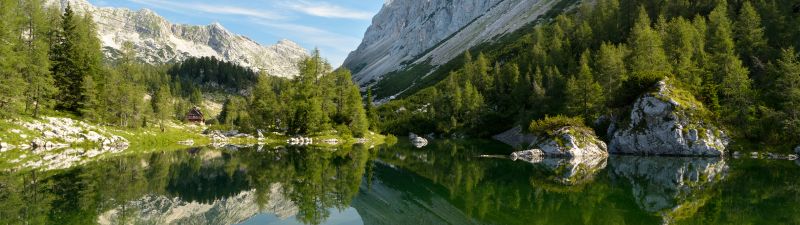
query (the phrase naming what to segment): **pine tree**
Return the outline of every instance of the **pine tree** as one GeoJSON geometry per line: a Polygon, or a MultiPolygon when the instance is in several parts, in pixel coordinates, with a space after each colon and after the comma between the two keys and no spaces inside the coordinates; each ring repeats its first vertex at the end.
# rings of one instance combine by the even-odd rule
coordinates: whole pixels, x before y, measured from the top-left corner
{"type": "Polygon", "coordinates": [[[768,47],[764,35],[764,29],[761,24],[761,17],[749,1],[744,1],[737,20],[734,27],[734,37],[736,41],[736,49],[744,58],[749,65],[754,65],[760,63],[762,57],[764,52],[768,47]]]}
{"type": "Polygon", "coordinates": [[[743,66],[741,61],[735,53],[734,44],[732,36],[732,26],[730,21],[727,16],[727,3],[723,0],[717,6],[709,15],[709,37],[710,49],[709,51],[712,55],[714,76],[716,81],[720,88],[719,93],[722,98],[720,102],[722,106],[726,109],[727,119],[732,122],[738,125],[743,126],[747,119],[747,115],[750,107],[751,95],[751,83],[748,69],[743,66]]]}
{"type": "Polygon", "coordinates": [[[81,90],[83,86],[82,83],[84,79],[80,64],[82,55],[78,49],[78,33],[77,29],[78,19],[74,13],[70,5],[67,6],[61,18],[61,26],[56,33],[56,43],[51,51],[51,59],[53,63],[51,70],[55,79],[55,82],[59,90],[56,99],[56,109],[68,111],[69,112],[78,113],[79,105],[82,95],[81,90]]]}
{"type": "Polygon", "coordinates": [[[630,61],[630,70],[633,76],[639,76],[649,74],[656,74],[663,75],[668,74],[671,70],[663,47],[663,43],[661,37],[658,32],[652,29],[649,17],[644,7],[640,7],[637,21],[632,29],[629,44],[631,48],[630,61]]]}
{"type": "Polygon", "coordinates": [[[170,120],[170,119],[174,113],[173,111],[174,107],[172,101],[172,95],[168,85],[164,85],[159,88],[155,95],[153,103],[153,109],[157,118],[159,122],[159,126],[162,132],[166,131],[165,130],[164,122],[170,120]]]}
{"type": "Polygon", "coordinates": [[[577,115],[581,115],[586,119],[592,120],[596,115],[603,103],[601,86],[594,80],[589,64],[589,52],[588,50],[582,54],[580,62],[580,68],[578,74],[568,79],[565,90],[567,99],[566,106],[570,114],[577,115]]]}
{"type": "Polygon", "coordinates": [[[610,43],[603,43],[598,51],[594,60],[595,66],[595,73],[597,80],[601,85],[605,91],[607,95],[615,93],[619,90],[623,81],[627,80],[628,75],[625,66],[625,59],[627,52],[626,47],[623,45],[617,46],[610,43]]]}
{"type": "Polygon", "coordinates": [[[0,108],[0,116],[9,116],[15,114],[18,110],[21,102],[23,101],[21,96],[24,90],[25,82],[19,71],[19,67],[23,64],[22,55],[15,51],[15,47],[19,45],[19,28],[18,23],[19,15],[16,13],[18,8],[18,1],[14,0],[0,0],[0,30],[0,78],[0,108]]]}
{"type": "Polygon", "coordinates": [[[350,120],[349,127],[354,137],[365,137],[368,131],[369,127],[369,121],[367,117],[366,113],[362,104],[362,99],[358,87],[354,85],[349,85],[349,91],[348,95],[350,107],[353,111],[349,112],[350,120]]]}
{"type": "Polygon", "coordinates": [[[49,47],[48,40],[49,42],[50,25],[47,21],[47,16],[44,10],[41,0],[25,1],[24,10],[27,18],[23,22],[24,32],[27,36],[25,41],[24,50],[26,58],[23,73],[27,80],[26,99],[26,109],[32,110],[33,117],[38,117],[42,108],[49,108],[52,102],[51,98],[55,91],[54,82],[50,72],[49,47]]]}
{"type": "Polygon", "coordinates": [[[250,104],[251,116],[254,120],[258,128],[270,128],[270,126],[275,125],[277,111],[273,109],[279,105],[277,97],[273,89],[272,79],[265,74],[260,74],[250,99],[250,104]]]}
{"type": "Polygon", "coordinates": [[[683,18],[678,18],[671,21],[667,26],[666,39],[665,43],[669,59],[673,64],[673,74],[688,87],[693,89],[692,93],[699,93],[702,83],[701,72],[696,59],[696,53],[697,41],[703,41],[697,37],[700,35],[691,22],[683,18]]]}
{"type": "Polygon", "coordinates": [[[781,57],[774,66],[774,73],[777,77],[776,81],[775,96],[780,96],[780,105],[784,113],[787,117],[784,122],[785,129],[790,133],[789,137],[796,137],[800,132],[800,61],[794,49],[784,49],[782,53],[781,57]]]}

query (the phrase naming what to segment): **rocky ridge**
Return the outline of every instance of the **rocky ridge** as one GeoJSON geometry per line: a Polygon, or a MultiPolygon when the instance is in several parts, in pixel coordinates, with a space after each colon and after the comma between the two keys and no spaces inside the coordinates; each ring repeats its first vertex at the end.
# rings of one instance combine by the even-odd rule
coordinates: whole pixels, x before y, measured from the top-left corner
{"type": "Polygon", "coordinates": [[[498,37],[516,30],[534,21],[552,9],[559,0],[435,0],[427,1],[405,0],[393,0],[385,3],[381,11],[373,18],[373,22],[366,32],[363,40],[358,49],[350,53],[343,66],[351,69],[357,82],[363,85],[379,80],[388,73],[408,68],[412,65],[426,63],[436,66],[444,64],[461,54],[466,50],[479,44],[491,41],[498,37]]]}
{"type": "Polygon", "coordinates": [[[282,40],[271,46],[264,46],[246,37],[232,33],[218,23],[204,26],[173,24],[149,9],[134,11],[122,8],[97,7],[84,0],[45,0],[46,5],[63,9],[69,4],[76,12],[91,14],[97,25],[98,35],[101,40],[107,58],[114,59],[119,56],[124,43],[131,42],[139,59],[145,62],[153,64],[179,62],[190,57],[200,57],[207,56],[231,62],[260,71],[264,71],[271,75],[285,77],[292,77],[299,74],[296,64],[309,55],[308,51],[292,41],[282,40]]]}
{"type": "Polygon", "coordinates": [[[672,85],[670,80],[666,79],[657,83],[655,90],[640,97],[633,105],[629,118],[625,118],[626,121],[613,124],[608,130],[611,135],[610,152],[614,153],[648,155],[712,156],[720,156],[725,153],[725,149],[729,141],[725,132],[704,118],[709,112],[691,94],[672,85]]]}

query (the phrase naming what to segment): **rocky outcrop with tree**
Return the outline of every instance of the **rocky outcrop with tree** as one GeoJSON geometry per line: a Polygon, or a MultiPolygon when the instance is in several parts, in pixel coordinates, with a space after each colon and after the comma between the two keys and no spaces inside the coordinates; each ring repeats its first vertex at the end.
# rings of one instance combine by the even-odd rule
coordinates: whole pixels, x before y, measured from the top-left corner
{"type": "Polygon", "coordinates": [[[726,132],[713,123],[709,111],[687,91],[678,88],[670,80],[666,79],[657,83],[655,91],[647,93],[636,100],[631,109],[629,117],[624,117],[611,126],[608,132],[611,136],[610,153],[646,155],[710,156],[720,156],[724,154],[726,147],[729,142],[726,132]]]}

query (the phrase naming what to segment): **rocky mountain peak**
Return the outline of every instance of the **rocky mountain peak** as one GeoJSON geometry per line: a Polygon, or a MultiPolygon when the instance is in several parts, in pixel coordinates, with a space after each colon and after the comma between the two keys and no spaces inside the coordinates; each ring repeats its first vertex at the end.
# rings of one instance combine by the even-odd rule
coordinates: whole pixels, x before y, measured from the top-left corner
{"type": "Polygon", "coordinates": [[[76,12],[83,14],[91,14],[97,25],[98,34],[103,44],[106,57],[112,59],[119,57],[123,43],[132,42],[140,60],[148,63],[155,64],[179,62],[190,57],[212,57],[231,62],[276,76],[287,77],[296,76],[299,72],[295,65],[301,60],[309,55],[307,50],[290,41],[280,41],[277,45],[265,46],[258,43],[249,38],[231,32],[218,22],[203,26],[180,24],[173,24],[150,9],[143,9],[136,11],[123,8],[97,7],[85,0],[46,0],[46,5],[63,9],[69,4],[76,12]]]}

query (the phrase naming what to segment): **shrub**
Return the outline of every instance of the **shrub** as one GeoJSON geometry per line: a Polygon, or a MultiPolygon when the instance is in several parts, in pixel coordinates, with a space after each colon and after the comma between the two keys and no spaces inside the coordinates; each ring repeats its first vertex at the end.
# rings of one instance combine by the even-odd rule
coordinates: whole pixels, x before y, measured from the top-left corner
{"type": "Polygon", "coordinates": [[[554,131],[563,127],[569,126],[576,127],[584,127],[584,119],[581,117],[569,117],[561,115],[556,115],[558,116],[552,117],[547,116],[543,119],[531,122],[528,131],[536,135],[547,135],[552,136],[554,131]]]}

